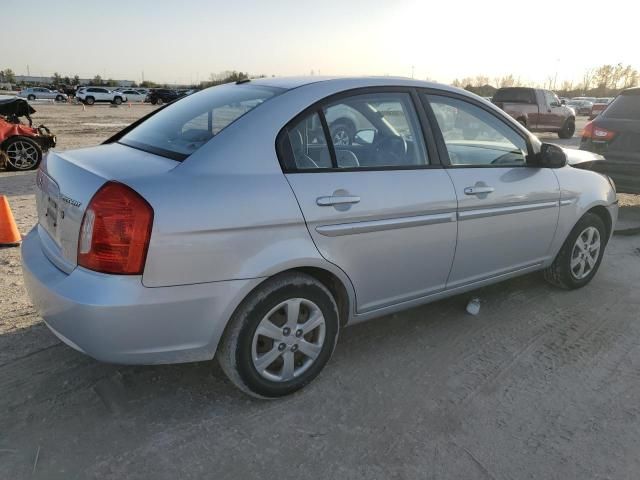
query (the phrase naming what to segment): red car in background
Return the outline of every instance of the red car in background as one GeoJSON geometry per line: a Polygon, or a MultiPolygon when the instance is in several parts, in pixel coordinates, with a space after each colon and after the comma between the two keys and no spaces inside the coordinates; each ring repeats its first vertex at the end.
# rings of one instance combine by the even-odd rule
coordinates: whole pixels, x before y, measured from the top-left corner
{"type": "Polygon", "coordinates": [[[30,115],[36,112],[26,100],[18,98],[0,99],[0,167],[4,166],[10,170],[31,170],[37,168],[43,157],[43,153],[56,146],[56,137],[50,133],[49,129],[43,125],[33,127],[30,115]],[[28,121],[28,125],[21,122],[20,117],[25,117],[28,121]]]}
{"type": "Polygon", "coordinates": [[[604,111],[607,106],[613,99],[612,97],[606,97],[602,98],[597,98],[592,106],[590,115],[589,119],[591,120],[604,111]]]}

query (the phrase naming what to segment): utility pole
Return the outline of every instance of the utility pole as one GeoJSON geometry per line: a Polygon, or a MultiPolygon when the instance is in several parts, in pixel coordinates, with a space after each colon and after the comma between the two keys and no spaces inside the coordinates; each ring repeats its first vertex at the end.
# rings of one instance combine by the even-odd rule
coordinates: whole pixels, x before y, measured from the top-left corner
{"type": "Polygon", "coordinates": [[[28,64],[27,63],[26,69],[27,67],[27,76],[30,76],[30,68],[28,64]]]}
{"type": "Polygon", "coordinates": [[[414,73],[415,67],[413,64],[411,67],[411,76],[412,80],[414,77],[414,73]]]}

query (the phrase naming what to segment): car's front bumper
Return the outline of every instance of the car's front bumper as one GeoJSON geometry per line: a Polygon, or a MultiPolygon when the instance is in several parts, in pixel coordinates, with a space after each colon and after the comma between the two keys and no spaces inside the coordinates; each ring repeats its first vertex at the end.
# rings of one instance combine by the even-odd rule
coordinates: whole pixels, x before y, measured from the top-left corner
{"type": "Polygon", "coordinates": [[[148,288],[142,285],[140,276],[105,275],[78,267],[68,274],[61,271],[43,254],[36,228],[22,242],[22,263],[26,288],[35,307],[53,333],[68,345],[101,361],[128,364],[178,363],[211,359],[228,320],[238,304],[251,289],[260,283],[261,279],[239,280],[180,286],[148,288]]]}

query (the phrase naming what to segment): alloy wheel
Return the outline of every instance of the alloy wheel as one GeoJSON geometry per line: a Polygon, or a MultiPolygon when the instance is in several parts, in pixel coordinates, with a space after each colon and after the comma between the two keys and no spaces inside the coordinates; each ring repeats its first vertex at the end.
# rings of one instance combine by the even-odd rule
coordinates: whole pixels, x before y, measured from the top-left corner
{"type": "Polygon", "coordinates": [[[280,303],[268,312],[259,323],[253,336],[251,353],[253,366],[261,377],[271,381],[280,382],[285,382],[298,377],[311,367],[321,352],[325,340],[326,326],[325,319],[319,307],[312,301],[301,298],[292,298],[280,303]]]}
{"type": "Polygon", "coordinates": [[[16,170],[28,170],[34,167],[38,161],[38,151],[33,145],[27,142],[17,141],[9,145],[6,151],[10,163],[16,170]]]}
{"type": "Polygon", "coordinates": [[[594,269],[598,260],[601,246],[600,238],[600,234],[597,228],[591,226],[583,230],[577,238],[572,250],[570,266],[571,273],[577,280],[581,280],[587,277],[594,269]]]}

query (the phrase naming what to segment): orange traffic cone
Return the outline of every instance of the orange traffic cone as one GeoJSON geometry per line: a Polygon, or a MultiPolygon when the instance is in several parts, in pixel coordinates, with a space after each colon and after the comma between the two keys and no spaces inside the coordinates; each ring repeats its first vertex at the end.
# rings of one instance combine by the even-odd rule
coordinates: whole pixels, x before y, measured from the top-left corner
{"type": "Polygon", "coordinates": [[[0,195],[0,246],[15,246],[19,245],[21,241],[21,237],[9,206],[8,200],[4,195],[0,195]]]}

